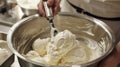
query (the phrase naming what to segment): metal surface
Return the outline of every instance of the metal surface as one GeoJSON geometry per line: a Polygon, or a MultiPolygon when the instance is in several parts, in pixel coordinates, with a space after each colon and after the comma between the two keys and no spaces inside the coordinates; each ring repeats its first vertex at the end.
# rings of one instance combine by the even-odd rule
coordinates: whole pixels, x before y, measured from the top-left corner
{"type": "Polygon", "coordinates": [[[53,14],[52,9],[48,7],[47,2],[48,1],[44,1],[43,4],[45,9],[46,17],[49,19],[53,19],[53,14]]]}
{"type": "Polygon", "coordinates": [[[4,25],[5,26],[10,27],[14,24],[13,23],[5,21],[1,19],[0,20],[0,25],[4,25]]]}
{"type": "MultiPolygon", "coordinates": [[[[110,53],[114,47],[114,42],[115,40],[114,35],[111,29],[103,22],[94,18],[79,14],[69,13],[59,13],[54,19],[54,23],[58,31],[62,31],[66,29],[70,30],[73,34],[75,34],[78,39],[79,39],[80,36],[84,36],[88,38],[92,39],[98,42],[101,47],[103,51],[105,51],[104,55],[103,55],[100,57],[99,58],[87,63],[79,65],[79,66],[84,67],[93,67],[95,66],[92,66],[96,64],[110,53]]],[[[24,56],[28,51],[32,49],[32,44],[35,39],[39,37],[42,38],[50,37],[50,29],[49,24],[46,19],[47,18],[41,17],[38,16],[38,15],[35,15],[28,17],[18,22],[14,25],[13,26],[10,30],[8,34],[7,39],[9,46],[10,49],[18,56],[20,61],[21,67],[47,67],[48,65],[43,64],[35,62],[32,61],[24,57],[24,56]]],[[[48,66],[51,67],[61,67],[59,66],[48,66]]],[[[73,66],[69,66],[67,67],[71,67],[73,66]]],[[[67,66],[62,66],[65,67],[67,66]]]]}
{"type": "Polygon", "coordinates": [[[11,67],[20,67],[19,60],[18,62],[18,58],[15,54],[14,57],[14,61],[11,65],[11,67]]]}
{"type": "Polygon", "coordinates": [[[48,7],[47,2],[47,0],[44,0],[43,4],[45,9],[47,19],[48,19],[50,26],[51,30],[50,34],[51,32],[51,37],[53,37],[57,34],[57,30],[54,25],[53,18],[53,14],[52,9],[48,7]]]}

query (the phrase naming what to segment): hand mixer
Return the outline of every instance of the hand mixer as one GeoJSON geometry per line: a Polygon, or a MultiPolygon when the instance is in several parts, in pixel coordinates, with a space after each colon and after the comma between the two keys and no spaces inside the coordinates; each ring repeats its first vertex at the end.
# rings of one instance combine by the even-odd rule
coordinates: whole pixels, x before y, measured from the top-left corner
{"type": "Polygon", "coordinates": [[[51,8],[49,6],[48,8],[47,1],[48,0],[43,0],[43,3],[46,14],[46,16],[50,24],[51,32],[51,37],[54,37],[58,32],[54,25],[53,20],[53,13],[51,8]]]}

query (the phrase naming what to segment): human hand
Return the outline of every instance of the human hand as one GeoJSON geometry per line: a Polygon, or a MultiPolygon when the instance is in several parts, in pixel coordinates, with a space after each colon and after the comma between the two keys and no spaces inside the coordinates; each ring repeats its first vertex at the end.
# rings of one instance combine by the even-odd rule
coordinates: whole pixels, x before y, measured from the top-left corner
{"type": "MultiPolygon", "coordinates": [[[[53,15],[56,15],[60,10],[60,0],[49,0],[47,1],[48,7],[51,7],[53,12],[53,15]]],[[[43,0],[41,0],[39,4],[38,5],[39,14],[42,16],[46,16],[45,10],[43,4],[43,0]]]]}
{"type": "Polygon", "coordinates": [[[111,54],[109,55],[98,64],[98,67],[117,67],[117,66],[120,62],[120,41],[115,47],[115,48],[111,54]]]}

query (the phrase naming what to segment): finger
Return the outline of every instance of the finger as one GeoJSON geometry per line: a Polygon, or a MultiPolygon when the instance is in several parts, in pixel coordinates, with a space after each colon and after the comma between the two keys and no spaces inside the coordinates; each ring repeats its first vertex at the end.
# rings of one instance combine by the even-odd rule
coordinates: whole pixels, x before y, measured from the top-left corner
{"type": "Polygon", "coordinates": [[[119,53],[120,55],[120,40],[119,42],[116,46],[117,50],[119,53]]]}
{"type": "Polygon", "coordinates": [[[99,67],[117,67],[117,66],[120,61],[120,56],[119,58],[120,54],[120,41],[116,46],[112,53],[109,55],[99,63],[99,67]],[[113,64],[108,64],[111,63],[113,64]]]}
{"type": "Polygon", "coordinates": [[[43,4],[43,0],[41,0],[39,4],[38,5],[38,9],[40,16],[45,16],[45,12],[43,4]]]}
{"type": "Polygon", "coordinates": [[[57,6],[55,7],[53,13],[54,11],[54,15],[58,14],[58,13],[60,10],[60,6],[57,6]]]}
{"type": "Polygon", "coordinates": [[[56,15],[60,10],[60,0],[55,0],[55,6],[53,12],[54,10],[54,15],[56,15]]]}
{"type": "Polygon", "coordinates": [[[47,3],[49,7],[52,7],[54,5],[55,1],[56,0],[48,0],[47,3]]]}
{"type": "Polygon", "coordinates": [[[120,56],[119,58],[120,54],[120,40],[119,42],[116,46],[116,53],[115,54],[117,58],[118,56],[118,60],[120,63],[120,56]]]}

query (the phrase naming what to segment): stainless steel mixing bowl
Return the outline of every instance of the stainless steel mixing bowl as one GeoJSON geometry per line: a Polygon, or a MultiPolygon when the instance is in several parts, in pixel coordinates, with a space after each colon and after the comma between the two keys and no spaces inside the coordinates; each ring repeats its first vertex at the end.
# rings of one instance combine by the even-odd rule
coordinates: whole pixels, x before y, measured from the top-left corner
{"type": "MultiPolygon", "coordinates": [[[[59,13],[58,15],[54,17],[55,27],[59,30],[57,31],[62,31],[66,29],[70,30],[70,31],[76,35],[76,36],[78,40],[81,36],[89,38],[96,41],[101,48],[103,52],[103,55],[100,57],[90,62],[83,64],[78,65],[78,67],[92,67],[105,57],[113,50],[114,46],[114,42],[115,40],[114,35],[111,29],[103,22],[94,18],[79,14],[73,13],[59,13]]],[[[11,50],[15,54],[19,57],[19,60],[22,67],[61,67],[59,66],[51,66],[35,62],[30,60],[23,56],[28,52],[28,51],[32,49],[32,44],[35,39],[39,37],[42,38],[50,37],[50,27],[48,21],[43,17],[39,17],[37,14],[26,18],[18,22],[14,25],[13,26],[9,31],[7,38],[8,43],[11,50]]],[[[70,66],[67,67],[74,67],[74,65],[70,66]]],[[[65,67],[67,66],[62,66],[65,67]]]]}

